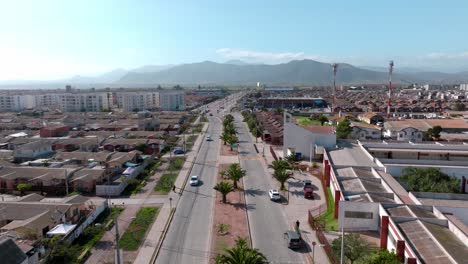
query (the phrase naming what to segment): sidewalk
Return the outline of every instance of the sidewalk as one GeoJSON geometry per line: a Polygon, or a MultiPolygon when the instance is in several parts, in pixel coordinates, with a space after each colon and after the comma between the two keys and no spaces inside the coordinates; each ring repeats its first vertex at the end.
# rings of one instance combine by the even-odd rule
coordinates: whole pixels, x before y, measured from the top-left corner
{"type": "MultiPolygon", "coordinates": [[[[148,264],[153,258],[161,237],[165,231],[166,224],[171,216],[171,204],[168,198],[172,198],[172,208],[176,208],[180,197],[179,194],[171,191],[168,195],[166,201],[162,207],[156,220],[153,224],[142,245],[134,262],[134,264],[148,264]]],[[[207,123],[203,126],[202,132],[195,142],[192,151],[188,152],[186,156],[186,160],[183,167],[179,173],[175,183],[175,187],[183,189],[197,155],[199,149],[204,139],[209,124],[207,123]]]]}

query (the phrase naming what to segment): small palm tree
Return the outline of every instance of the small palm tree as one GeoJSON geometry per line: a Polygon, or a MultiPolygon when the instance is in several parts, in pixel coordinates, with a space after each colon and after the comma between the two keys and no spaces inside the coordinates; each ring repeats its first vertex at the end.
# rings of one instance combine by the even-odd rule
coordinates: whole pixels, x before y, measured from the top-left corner
{"type": "Polygon", "coordinates": [[[235,136],[231,135],[228,139],[227,142],[230,146],[230,150],[233,151],[233,143],[234,145],[237,141],[238,143],[238,138],[235,136]]]}
{"type": "Polygon", "coordinates": [[[239,163],[235,163],[230,165],[226,172],[229,179],[231,179],[233,182],[234,189],[237,189],[237,182],[246,175],[246,171],[242,169],[239,163]]]}
{"type": "Polygon", "coordinates": [[[233,135],[236,134],[236,129],[233,123],[228,123],[228,124],[224,126],[224,128],[223,132],[227,134],[233,135]]]}
{"type": "Polygon", "coordinates": [[[285,190],[285,186],[284,185],[287,180],[291,178],[294,178],[291,173],[287,171],[284,169],[277,170],[273,173],[273,177],[280,182],[281,186],[281,190],[285,190]]]}
{"type": "Polygon", "coordinates": [[[269,165],[267,166],[275,171],[280,170],[286,170],[291,168],[290,164],[287,161],[283,160],[275,160],[269,165]]]}
{"type": "Polygon", "coordinates": [[[222,182],[218,182],[214,187],[214,189],[222,194],[222,199],[223,203],[226,203],[227,199],[227,194],[234,191],[233,186],[230,182],[226,181],[220,181],[222,182]]]}
{"type": "Polygon", "coordinates": [[[236,245],[232,248],[226,249],[224,254],[216,256],[215,261],[216,264],[262,264],[267,263],[267,259],[259,250],[254,248],[250,248],[246,240],[238,237],[236,241],[236,245]]]}
{"type": "Polygon", "coordinates": [[[224,120],[228,120],[230,122],[234,122],[234,117],[230,114],[226,115],[224,118],[224,120]]]}

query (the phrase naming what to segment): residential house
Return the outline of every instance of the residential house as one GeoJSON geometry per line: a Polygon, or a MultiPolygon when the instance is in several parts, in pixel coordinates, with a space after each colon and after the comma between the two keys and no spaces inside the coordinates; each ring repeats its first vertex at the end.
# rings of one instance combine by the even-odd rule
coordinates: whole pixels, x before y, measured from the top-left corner
{"type": "Polygon", "coordinates": [[[68,126],[61,124],[59,124],[51,125],[50,124],[46,126],[41,128],[40,131],[40,137],[62,137],[67,135],[70,129],[68,126]]]}
{"type": "Polygon", "coordinates": [[[384,138],[386,138],[401,141],[421,142],[423,140],[424,136],[424,132],[412,127],[408,127],[390,128],[386,127],[383,133],[384,138]]]}
{"type": "Polygon", "coordinates": [[[374,125],[380,122],[384,122],[384,118],[380,115],[374,112],[368,112],[358,115],[358,119],[369,124],[374,124],[374,125]]]}
{"type": "Polygon", "coordinates": [[[54,152],[53,153],[52,145],[54,141],[50,140],[38,140],[40,141],[35,141],[20,145],[14,148],[13,155],[15,162],[21,162],[33,160],[41,158],[44,158],[52,156],[54,152]]]}
{"type": "Polygon", "coordinates": [[[383,137],[382,136],[381,128],[378,126],[360,122],[351,122],[351,126],[352,130],[349,136],[349,138],[353,139],[364,140],[379,140],[383,137]]]}

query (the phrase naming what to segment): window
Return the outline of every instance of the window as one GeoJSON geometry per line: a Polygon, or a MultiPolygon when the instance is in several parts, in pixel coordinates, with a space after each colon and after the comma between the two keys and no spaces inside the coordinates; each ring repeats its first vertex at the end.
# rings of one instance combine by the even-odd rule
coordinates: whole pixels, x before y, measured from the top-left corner
{"type": "Polygon", "coordinates": [[[371,219],[373,218],[373,214],[372,212],[368,212],[352,211],[345,211],[345,218],[356,218],[371,219]]]}

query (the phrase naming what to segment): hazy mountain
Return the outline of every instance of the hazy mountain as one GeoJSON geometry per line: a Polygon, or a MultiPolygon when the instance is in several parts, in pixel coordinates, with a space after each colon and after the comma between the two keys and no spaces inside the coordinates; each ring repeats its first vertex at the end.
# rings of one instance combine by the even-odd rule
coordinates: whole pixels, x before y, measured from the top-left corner
{"type": "MultiPolygon", "coordinates": [[[[395,67],[394,70],[395,73],[414,73],[430,71],[427,69],[415,68],[409,67],[395,67]]],[[[383,72],[388,72],[388,67],[372,66],[356,66],[362,69],[370,70],[374,71],[383,72]]]]}
{"type": "Polygon", "coordinates": [[[118,81],[120,79],[128,73],[128,71],[124,69],[115,69],[115,70],[96,76],[92,77],[86,76],[75,76],[68,80],[62,80],[71,84],[78,83],[110,83],[118,81]]]}
{"type": "MultiPolygon", "coordinates": [[[[138,73],[130,72],[119,81],[121,83],[143,83],[164,84],[173,85],[177,84],[184,85],[195,85],[199,84],[208,85],[222,84],[229,85],[253,85],[259,82],[271,85],[326,85],[330,83],[331,79],[331,69],[329,64],[319,62],[311,60],[298,60],[287,63],[272,65],[240,65],[221,63],[217,63],[209,61],[187,64],[176,66],[170,69],[154,73],[138,73]]],[[[337,77],[338,82],[343,83],[379,83],[386,80],[386,74],[381,72],[372,71],[358,68],[348,64],[341,64],[339,70],[337,77]]]]}
{"type": "MultiPolygon", "coordinates": [[[[254,85],[258,82],[269,85],[326,85],[330,84],[332,78],[330,64],[309,60],[297,60],[286,63],[273,65],[254,65],[250,64],[242,65],[238,65],[229,63],[217,63],[209,61],[179,65],[166,70],[150,73],[141,73],[129,72],[117,83],[122,84],[128,84],[197,85],[254,85]]],[[[337,76],[337,83],[344,84],[385,83],[388,79],[388,75],[386,71],[378,71],[365,69],[344,63],[340,64],[337,76]]],[[[423,83],[428,82],[437,83],[439,82],[468,81],[468,75],[461,73],[454,74],[435,72],[407,72],[405,73],[395,70],[394,79],[395,82],[402,81],[406,83],[423,83]]]]}
{"type": "Polygon", "coordinates": [[[146,65],[135,69],[129,70],[132,72],[142,73],[153,72],[158,72],[164,70],[169,69],[175,66],[176,65],[169,64],[171,65],[146,65]]]}
{"type": "Polygon", "coordinates": [[[230,61],[226,61],[225,64],[241,65],[248,65],[249,63],[239,60],[228,60],[230,61]]]}

